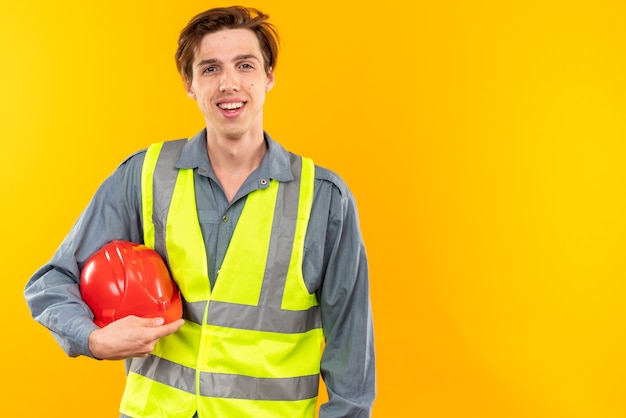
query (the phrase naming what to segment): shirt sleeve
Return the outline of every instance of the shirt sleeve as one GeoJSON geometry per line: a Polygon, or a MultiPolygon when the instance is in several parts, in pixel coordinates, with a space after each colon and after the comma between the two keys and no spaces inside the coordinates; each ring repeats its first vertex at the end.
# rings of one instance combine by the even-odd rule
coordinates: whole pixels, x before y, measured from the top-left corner
{"type": "Polygon", "coordinates": [[[115,239],[143,242],[141,219],[141,168],[144,155],[140,153],[132,156],[119,166],[112,175],[108,177],[98,189],[92,199],[48,263],[40,268],[30,279],[26,285],[24,293],[26,301],[35,320],[48,328],[67,355],[72,357],[82,355],[93,357],[88,347],[89,334],[98,327],[93,322],[93,313],[81,298],[79,289],[80,271],[88,257],[105,244],[115,239]]]}
{"type": "MultiPolygon", "coordinates": [[[[326,341],[321,364],[321,372],[328,393],[329,401],[321,406],[319,418],[360,417],[370,417],[376,390],[373,322],[369,291],[368,263],[360,228],[356,205],[353,197],[343,182],[330,172],[321,172],[333,181],[317,184],[310,226],[312,235],[325,233],[322,246],[305,244],[305,272],[315,270],[311,263],[322,261],[319,276],[319,286],[316,290],[319,299],[323,328],[326,341]]],[[[311,292],[315,280],[309,280],[307,286],[311,292]]],[[[315,242],[315,237],[309,243],[315,242]]]]}

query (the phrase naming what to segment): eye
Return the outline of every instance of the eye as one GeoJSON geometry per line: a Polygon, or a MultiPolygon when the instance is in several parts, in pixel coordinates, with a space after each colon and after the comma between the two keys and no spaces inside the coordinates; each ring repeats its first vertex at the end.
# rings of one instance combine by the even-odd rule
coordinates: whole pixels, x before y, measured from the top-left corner
{"type": "Polygon", "coordinates": [[[201,71],[204,73],[211,73],[217,71],[217,68],[214,66],[208,66],[201,71]]]}
{"type": "Polygon", "coordinates": [[[251,70],[255,68],[251,65],[252,64],[247,63],[242,63],[240,66],[240,68],[246,70],[251,70]]]}

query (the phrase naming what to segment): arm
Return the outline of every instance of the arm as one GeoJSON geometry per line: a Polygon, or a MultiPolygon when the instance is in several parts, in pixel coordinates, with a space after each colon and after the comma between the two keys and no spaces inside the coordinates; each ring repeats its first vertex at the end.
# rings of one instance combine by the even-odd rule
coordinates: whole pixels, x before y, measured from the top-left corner
{"type": "Polygon", "coordinates": [[[70,356],[86,355],[93,356],[89,348],[89,335],[98,328],[92,321],[93,315],[80,296],[79,287],[80,269],[88,257],[106,243],[114,239],[126,239],[142,243],[140,188],[140,172],[143,160],[143,154],[138,154],[125,161],[100,187],[84,211],[50,261],[36,272],[25,286],[25,297],[34,319],[47,327],[64,350],[70,356]]]}
{"type": "MultiPolygon", "coordinates": [[[[326,343],[322,358],[321,371],[330,400],[321,406],[319,418],[360,417],[369,417],[375,396],[375,360],[372,313],[369,294],[369,283],[367,259],[360,230],[356,206],[352,196],[341,180],[330,175],[334,185],[329,189],[329,183],[315,185],[318,193],[313,209],[318,211],[310,226],[326,233],[320,256],[323,260],[321,273],[321,287],[317,289],[326,343]],[[321,224],[319,213],[326,213],[326,225],[321,224]]],[[[311,256],[305,266],[315,259],[316,248],[307,248],[311,256]]]]}

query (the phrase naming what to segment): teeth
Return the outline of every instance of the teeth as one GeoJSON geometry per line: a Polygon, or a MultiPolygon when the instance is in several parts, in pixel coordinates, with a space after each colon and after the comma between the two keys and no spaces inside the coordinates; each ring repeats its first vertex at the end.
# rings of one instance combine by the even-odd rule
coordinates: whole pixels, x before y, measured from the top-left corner
{"type": "Polygon", "coordinates": [[[229,110],[237,109],[243,107],[244,103],[242,102],[239,102],[235,103],[221,103],[217,105],[222,109],[229,110]]]}

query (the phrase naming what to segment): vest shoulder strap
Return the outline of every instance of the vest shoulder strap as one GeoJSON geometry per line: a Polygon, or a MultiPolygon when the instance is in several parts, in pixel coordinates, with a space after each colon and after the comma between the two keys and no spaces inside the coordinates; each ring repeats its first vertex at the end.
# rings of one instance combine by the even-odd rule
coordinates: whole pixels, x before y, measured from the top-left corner
{"type": "Polygon", "coordinates": [[[181,154],[182,150],[188,139],[180,139],[176,140],[152,144],[147,150],[142,170],[142,188],[143,204],[142,209],[144,232],[144,241],[147,246],[154,249],[164,257],[166,253],[164,239],[162,235],[161,220],[166,218],[176,179],[178,170],[175,165],[181,154]]]}

